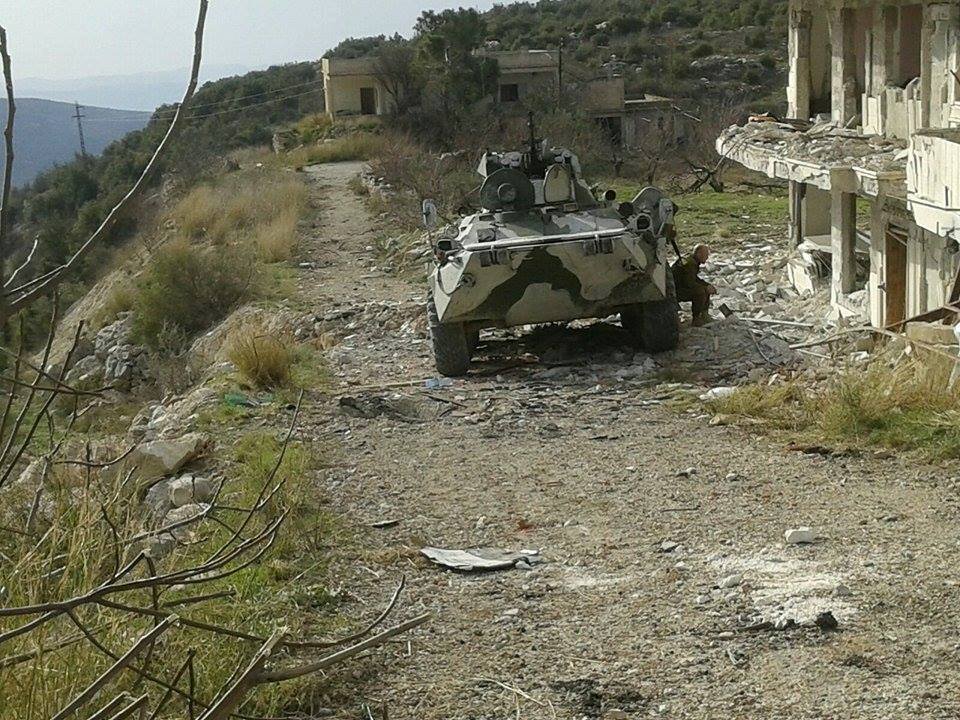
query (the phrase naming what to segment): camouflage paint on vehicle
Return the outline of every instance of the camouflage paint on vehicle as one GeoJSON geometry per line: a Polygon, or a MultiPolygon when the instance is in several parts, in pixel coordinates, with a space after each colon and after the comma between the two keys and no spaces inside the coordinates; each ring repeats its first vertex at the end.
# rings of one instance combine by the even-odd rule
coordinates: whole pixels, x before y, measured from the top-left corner
{"type": "Polygon", "coordinates": [[[441,322],[463,322],[510,326],[602,316],[615,312],[622,306],[664,299],[666,291],[666,239],[647,240],[627,230],[615,212],[600,208],[593,213],[568,213],[534,221],[528,212],[503,214],[496,241],[476,242],[477,231],[494,226],[492,216],[481,214],[467,219],[458,238],[464,250],[436,269],[429,279],[441,322]]]}
{"type": "Polygon", "coordinates": [[[581,178],[578,158],[566,149],[549,148],[534,137],[531,125],[531,144],[527,152],[485,153],[478,171],[485,179],[480,191],[482,211],[462,219],[454,232],[435,242],[436,261],[428,276],[438,322],[473,328],[512,326],[607,316],[629,307],[675,299],[668,278],[667,244],[672,232],[673,204],[652,187],[633,200],[613,207],[612,199],[598,201],[581,178]]]}

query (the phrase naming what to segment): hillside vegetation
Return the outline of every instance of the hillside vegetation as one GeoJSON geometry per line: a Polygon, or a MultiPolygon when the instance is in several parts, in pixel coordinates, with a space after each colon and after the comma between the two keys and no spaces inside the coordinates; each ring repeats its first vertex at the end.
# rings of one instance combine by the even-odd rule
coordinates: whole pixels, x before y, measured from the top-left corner
{"type": "MultiPolygon", "coordinates": [[[[587,73],[601,74],[614,54],[623,67],[616,70],[625,76],[628,94],[654,93],[698,103],[703,97],[739,100],[748,97],[774,107],[782,106],[787,32],[787,3],[783,0],[651,0],[543,0],[499,5],[487,12],[465,11],[424,12],[413,31],[418,39],[459,13],[475,16],[472,24],[485,42],[498,42],[503,49],[556,48],[562,43],[568,58],[583,66],[587,73]]],[[[328,56],[349,58],[369,55],[403,40],[398,37],[349,38],[328,52],[328,56]]]]}
{"type": "MultiPolygon", "coordinates": [[[[71,162],[80,151],[74,104],[34,98],[18,98],[16,102],[18,130],[15,136],[14,186],[23,186],[35,179],[38,175],[56,165],[71,162]]],[[[150,121],[151,113],[88,106],[83,108],[86,149],[89,154],[98,155],[111,143],[133,131],[142,129],[150,121]]],[[[5,118],[7,113],[7,100],[0,100],[0,118],[5,118]]],[[[0,173],[4,168],[6,159],[0,156],[0,173]]]]}
{"type": "MultiPolygon", "coordinates": [[[[138,178],[165,133],[175,110],[171,105],[159,108],[145,127],[108,146],[100,157],[80,158],[42,174],[33,183],[15,193],[11,205],[15,240],[9,262],[17,262],[35,237],[39,240],[33,268],[37,275],[59,265],[76,250],[138,178]]],[[[268,144],[276,127],[323,108],[322,89],[314,62],[284,65],[206,84],[196,95],[188,113],[190,119],[164,159],[158,176],[164,179],[164,194],[220,172],[225,154],[234,149],[268,144]]],[[[122,221],[107,243],[89,254],[74,279],[74,286],[63,286],[65,300],[75,300],[104,267],[109,265],[114,252],[152,212],[149,205],[122,221]]],[[[40,306],[34,312],[44,317],[48,310],[40,306]]]]}
{"type": "Polygon", "coordinates": [[[498,40],[505,48],[553,47],[562,40],[574,59],[596,70],[613,55],[624,62],[628,93],[650,92],[676,98],[697,98],[700,94],[744,96],[749,93],[759,97],[782,94],[782,77],[776,70],[786,51],[787,3],[783,0],[599,0],[542,0],[536,3],[515,3],[496,7],[485,14],[489,38],[498,40]]]}

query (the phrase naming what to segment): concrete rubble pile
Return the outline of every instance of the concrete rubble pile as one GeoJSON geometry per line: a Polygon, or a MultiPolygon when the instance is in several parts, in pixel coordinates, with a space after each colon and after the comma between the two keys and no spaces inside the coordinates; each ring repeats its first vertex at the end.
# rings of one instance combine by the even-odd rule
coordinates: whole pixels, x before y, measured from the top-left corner
{"type": "Polygon", "coordinates": [[[807,159],[811,162],[827,166],[854,166],[877,172],[904,172],[907,143],[901,140],[859,134],[857,130],[840,127],[832,122],[802,123],[791,123],[767,120],[750,122],[745,125],[728,127],[722,134],[722,142],[726,148],[742,143],[761,147],[765,150],[786,157],[807,159]]]}

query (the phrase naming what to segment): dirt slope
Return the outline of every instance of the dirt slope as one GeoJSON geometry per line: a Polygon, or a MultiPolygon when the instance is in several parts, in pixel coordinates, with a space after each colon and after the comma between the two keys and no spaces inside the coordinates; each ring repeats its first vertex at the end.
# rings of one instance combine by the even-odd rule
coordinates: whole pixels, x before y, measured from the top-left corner
{"type": "MultiPolygon", "coordinates": [[[[423,382],[435,375],[419,309],[424,289],[378,272],[370,249],[379,227],[346,185],[357,164],[319,166],[310,173],[319,215],[300,281],[341,343],[329,352],[335,392],[310,406],[301,433],[334,440],[338,463],[321,477],[331,509],[361,535],[332,570],[332,581],[348,588],[345,613],[369,617],[403,574],[407,577],[405,615],[430,610],[436,618],[409,639],[362,661],[341,717],[382,717],[397,719],[666,717],[673,718],[952,718],[960,715],[960,639],[955,620],[958,607],[958,470],[877,457],[803,454],[740,429],[711,425],[697,412],[681,413],[662,404],[670,389],[642,370],[646,357],[627,348],[617,328],[605,326],[486,336],[474,375],[449,387],[427,389],[423,382]],[[540,549],[545,562],[534,567],[477,575],[455,574],[427,563],[417,552],[423,546],[540,549]],[[763,624],[792,619],[805,624],[827,609],[840,621],[836,633],[809,626],[776,631],[763,624]],[[810,524],[823,536],[814,545],[784,546],[785,529],[810,524]],[[530,355],[562,358],[553,364],[529,363],[530,355]],[[386,519],[400,522],[383,530],[369,526],[386,519]]],[[[697,336],[685,329],[685,359],[697,336]]],[[[749,372],[756,363],[746,360],[731,372],[749,372]]],[[[718,349],[729,335],[717,334],[718,349]]]]}

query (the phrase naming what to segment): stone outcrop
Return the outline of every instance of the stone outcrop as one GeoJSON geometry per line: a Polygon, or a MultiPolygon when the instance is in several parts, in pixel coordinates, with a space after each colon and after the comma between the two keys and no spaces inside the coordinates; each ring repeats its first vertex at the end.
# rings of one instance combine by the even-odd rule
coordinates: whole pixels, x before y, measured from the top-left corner
{"type": "Polygon", "coordinates": [[[212,481],[205,477],[189,474],[168,479],[160,480],[149,489],[144,500],[144,504],[154,518],[164,518],[171,510],[189,505],[211,502],[215,494],[215,487],[212,481]]]}
{"type": "Polygon", "coordinates": [[[102,328],[91,342],[81,343],[74,354],[77,358],[65,376],[66,382],[75,387],[87,389],[108,385],[118,390],[129,390],[147,380],[149,376],[146,348],[133,342],[134,331],[133,312],[121,313],[117,321],[102,328]]]}
{"type": "Polygon", "coordinates": [[[209,438],[199,433],[190,433],[177,440],[158,440],[139,445],[126,460],[127,467],[136,467],[136,476],[145,480],[167,477],[177,473],[190,462],[201,456],[210,445],[209,438]]]}

